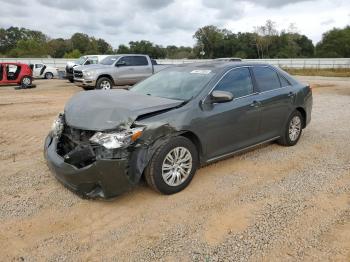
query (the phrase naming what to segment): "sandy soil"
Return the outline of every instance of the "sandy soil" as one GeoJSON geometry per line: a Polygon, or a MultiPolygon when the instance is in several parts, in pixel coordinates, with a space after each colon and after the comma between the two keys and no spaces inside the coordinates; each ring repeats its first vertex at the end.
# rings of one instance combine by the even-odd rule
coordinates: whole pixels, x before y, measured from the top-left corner
{"type": "Polygon", "coordinates": [[[304,132],[297,146],[288,148],[273,144],[265,145],[251,151],[200,169],[187,189],[175,195],[165,196],[158,194],[142,184],[130,192],[112,201],[94,201],[81,199],[58,183],[50,173],[43,158],[43,141],[56,115],[63,110],[66,100],[81,89],[61,80],[36,80],[37,88],[28,90],[15,90],[11,87],[0,87],[0,261],[76,260],[139,261],[159,260],[170,261],[248,261],[296,261],[350,261],[350,78],[299,77],[302,81],[312,83],[314,96],[314,108],[312,122],[304,132]]]}

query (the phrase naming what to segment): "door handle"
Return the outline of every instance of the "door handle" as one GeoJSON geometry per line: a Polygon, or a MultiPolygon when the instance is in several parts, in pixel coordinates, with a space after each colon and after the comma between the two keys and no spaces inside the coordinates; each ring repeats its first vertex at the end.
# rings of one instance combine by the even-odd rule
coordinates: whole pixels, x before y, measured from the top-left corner
{"type": "Polygon", "coordinates": [[[252,107],[259,107],[261,104],[261,102],[254,100],[256,101],[254,101],[249,105],[252,107]]]}

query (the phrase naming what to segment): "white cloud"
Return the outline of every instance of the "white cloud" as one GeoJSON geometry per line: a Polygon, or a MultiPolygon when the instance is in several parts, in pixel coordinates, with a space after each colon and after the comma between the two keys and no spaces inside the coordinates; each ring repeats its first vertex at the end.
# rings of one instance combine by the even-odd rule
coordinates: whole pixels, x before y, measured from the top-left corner
{"type": "Polygon", "coordinates": [[[0,0],[0,27],[19,26],[42,31],[52,38],[59,37],[69,38],[74,32],[82,32],[97,37],[104,38],[115,47],[120,44],[143,39],[164,45],[194,45],[192,36],[199,27],[212,24],[222,28],[224,27],[234,32],[243,31],[252,31],[254,26],[263,24],[268,18],[275,21],[280,29],[287,28],[290,23],[296,23],[300,33],[305,34],[315,42],[319,41],[323,32],[334,27],[342,27],[350,23],[349,14],[350,2],[346,0],[295,0],[291,1],[273,0],[168,0],[130,0],[126,1],[104,0],[57,0],[53,1],[41,0],[33,0],[29,1],[21,0],[0,0]],[[16,6],[25,6],[25,12],[21,12],[16,6]]]}

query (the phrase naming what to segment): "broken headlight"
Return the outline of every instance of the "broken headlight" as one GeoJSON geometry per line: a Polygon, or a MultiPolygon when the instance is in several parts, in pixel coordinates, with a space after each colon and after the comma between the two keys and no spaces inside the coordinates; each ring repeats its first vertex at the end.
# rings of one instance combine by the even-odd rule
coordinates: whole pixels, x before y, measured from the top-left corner
{"type": "Polygon", "coordinates": [[[56,119],[54,121],[52,125],[51,131],[53,135],[53,136],[57,136],[57,137],[61,135],[63,131],[64,123],[64,117],[62,113],[60,113],[56,119]]]}
{"type": "Polygon", "coordinates": [[[137,140],[142,134],[143,128],[133,128],[131,129],[118,132],[96,132],[90,139],[91,142],[99,144],[103,146],[108,149],[115,149],[125,147],[129,145],[133,142],[137,140]]]}

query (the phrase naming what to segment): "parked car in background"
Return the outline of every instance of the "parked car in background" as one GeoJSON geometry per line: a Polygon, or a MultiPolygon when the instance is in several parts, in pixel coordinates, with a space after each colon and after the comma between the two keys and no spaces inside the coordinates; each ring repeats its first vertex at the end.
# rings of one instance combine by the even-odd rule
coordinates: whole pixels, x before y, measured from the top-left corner
{"type": "Polygon", "coordinates": [[[242,60],[241,58],[237,58],[233,57],[230,58],[230,57],[226,58],[219,58],[215,59],[215,61],[230,62],[241,62],[242,60]]]}
{"type": "Polygon", "coordinates": [[[37,64],[31,64],[29,65],[32,70],[34,79],[35,78],[41,78],[50,79],[58,77],[58,68],[51,66],[39,63],[37,64]]]}
{"type": "Polygon", "coordinates": [[[121,54],[119,55],[111,55],[102,60],[99,64],[90,66],[78,66],[74,68],[74,82],[85,89],[110,89],[115,85],[132,85],[170,66],[171,65],[158,65],[155,60],[151,59],[148,55],[134,54],[121,54]]]}
{"type": "Polygon", "coordinates": [[[26,64],[18,63],[9,63],[3,62],[5,63],[0,63],[0,85],[7,85],[16,84],[23,88],[27,88],[34,87],[32,84],[33,77],[32,76],[32,71],[30,67],[26,64]]]}
{"type": "Polygon", "coordinates": [[[68,62],[66,66],[66,77],[69,81],[73,83],[74,81],[73,72],[73,68],[77,66],[95,64],[97,64],[102,60],[108,56],[109,55],[87,55],[81,57],[75,61],[73,62],[68,62]]]}
{"type": "Polygon", "coordinates": [[[226,158],[253,146],[275,141],[284,146],[295,146],[300,138],[303,130],[311,120],[312,100],[312,92],[309,86],[301,83],[279,68],[265,64],[220,62],[185,64],[167,68],[137,84],[129,90],[116,89],[103,92],[99,91],[81,92],[72,97],[65,107],[64,113],[59,115],[45,141],[44,152],[48,165],[59,180],[72,190],[85,196],[109,198],[120,194],[138,183],[143,175],[150,188],[165,194],[172,194],[181,191],[189,184],[197,169],[201,166],[226,158]]]}

